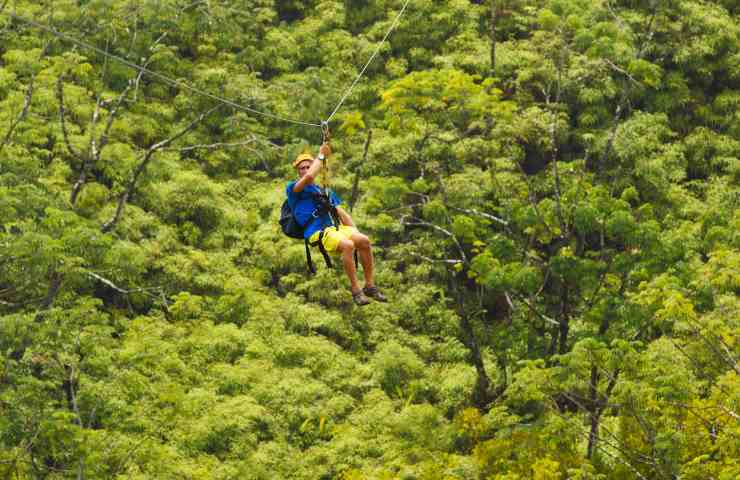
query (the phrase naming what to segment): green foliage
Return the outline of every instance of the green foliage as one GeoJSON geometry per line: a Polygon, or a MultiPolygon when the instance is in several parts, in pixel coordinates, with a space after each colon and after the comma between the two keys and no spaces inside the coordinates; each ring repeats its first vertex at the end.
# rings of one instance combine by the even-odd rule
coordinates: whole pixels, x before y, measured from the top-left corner
{"type": "Polygon", "coordinates": [[[381,346],[381,348],[376,354],[372,360],[372,364],[373,370],[377,375],[376,379],[385,392],[390,396],[395,395],[403,396],[403,390],[408,388],[413,380],[417,379],[421,376],[423,369],[423,364],[414,353],[414,352],[394,342],[390,342],[381,346]]]}
{"type": "MultiPolygon", "coordinates": [[[[306,277],[303,245],[282,236],[276,222],[294,156],[319,142],[319,130],[223,106],[160,149],[215,102],[46,33],[0,12],[0,478],[397,479],[440,480],[738,478],[740,231],[740,49],[737,2],[682,0],[597,2],[565,0],[467,2],[416,0],[407,11],[332,121],[331,182],[374,245],[376,281],[392,301],[354,308],[340,266],[306,277]]],[[[315,123],[329,114],[382,39],[404,2],[243,0],[225,2],[17,1],[4,7],[149,69],[260,111],[315,123]]]]}

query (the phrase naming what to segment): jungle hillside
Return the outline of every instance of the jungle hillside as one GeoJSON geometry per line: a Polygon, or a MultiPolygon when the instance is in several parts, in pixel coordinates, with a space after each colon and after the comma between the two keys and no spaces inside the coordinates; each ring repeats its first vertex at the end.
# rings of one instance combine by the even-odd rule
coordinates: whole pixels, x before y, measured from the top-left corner
{"type": "Polygon", "coordinates": [[[736,480],[740,472],[740,5],[731,0],[0,0],[0,479],[409,480],[736,480]],[[307,273],[304,243],[284,235],[277,224],[296,155],[317,152],[327,118],[333,152],[319,182],[331,186],[374,247],[376,283],[391,301],[356,307],[340,262],[328,269],[315,249],[316,275],[307,273]]]}

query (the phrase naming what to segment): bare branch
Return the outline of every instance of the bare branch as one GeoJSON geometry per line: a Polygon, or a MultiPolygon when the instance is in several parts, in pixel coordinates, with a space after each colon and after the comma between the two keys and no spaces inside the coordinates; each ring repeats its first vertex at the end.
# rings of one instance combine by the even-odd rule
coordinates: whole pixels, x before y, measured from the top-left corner
{"type": "Polygon", "coordinates": [[[474,209],[468,209],[451,206],[449,206],[450,209],[474,215],[480,216],[487,219],[500,224],[507,227],[510,223],[503,219],[487,213],[478,211],[474,209]]]}
{"type": "Polygon", "coordinates": [[[436,259],[432,258],[416,253],[412,252],[411,255],[415,257],[431,263],[441,263],[453,265],[463,263],[463,260],[457,259],[436,259]]]}
{"type": "Polygon", "coordinates": [[[544,321],[554,325],[561,326],[560,322],[557,321],[545,315],[540,312],[528,301],[523,296],[519,295],[515,295],[516,298],[523,303],[537,316],[544,321]]]}
{"type": "MultiPolygon", "coordinates": [[[[145,68],[148,68],[150,64],[155,53],[154,48],[166,37],[167,33],[166,31],[159,36],[149,48],[151,52],[142,66],[145,68]]],[[[143,69],[139,71],[139,72],[134,82],[134,94],[133,103],[136,103],[138,100],[138,93],[140,82],[144,73],[143,69]]]]}
{"type": "Polygon", "coordinates": [[[88,150],[82,159],[82,163],[79,175],[77,180],[73,186],[70,196],[70,202],[74,207],[76,204],[77,198],[82,188],[87,180],[87,173],[93,160],[99,158],[101,150],[98,149],[95,137],[95,127],[98,121],[100,112],[100,108],[102,101],[101,95],[98,95],[94,112],[92,118],[90,128],[90,137],[88,150]]]}
{"type": "Polygon", "coordinates": [[[637,80],[628,72],[622,68],[617,65],[607,58],[601,60],[603,60],[609,67],[625,76],[637,86],[641,86],[643,84],[637,80]]]}
{"type": "Polygon", "coordinates": [[[122,104],[125,97],[132,86],[132,81],[129,81],[126,86],[117,99],[114,107],[110,110],[105,129],[99,139],[99,146],[97,156],[95,157],[95,161],[99,161],[102,150],[107,145],[109,138],[109,133],[111,129],[113,121],[115,120],[119,109],[122,104]]]}
{"type": "Polygon", "coordinates": [[[186,134],[193,129],[207,116],[214,111],[221,107],[217,106],[200,115],[186,127],[174,135],[154,145],[149,148],[147,153],[151,155],[152,154],[161,149],[166,148],[170,144],[181,137],[186,134]]]}
{"type": "Polygon", "coordinates": [[[504,295],[508,305],[512,312],[516,310],[516,308],[508,292],[504,292],[504,295]]]}
{"type": "MultiPolygon", "coordinates": [[[[103,150],[107,144],[109,139],[109,133],[113,122],[117,116],[118,111],[132,85],[130,80],[125,89],[121,92],[109,114],[104,130],[96,142],[95,135],[95,127],[98,121],[100,113],[100,107],[105,103],[101,96],[98,97],[90,128],[90,145],[89,150],[83,158],[79,176],[72,189],[70,197],[70,203],[75,206],[77,198],[82,188],[86,182],[89,171],[93,164],[99,161],[103,150]]],[[[72,151],[67,138],[67,134],[64,125],[62,90],[60,81],[58,85],[58,93],[60,96],[60,114],[63,127],[63,131],[68,148],[72,151]]]]}
{"type": "Polygon", "coordinates": [[[96,100],[95,109],[94,109],[90,127],[90,137],[88,151],[88,157],[98,157],[97,140],[95,134],[95,130],[98,121],[100,117],[100,109],[104,101],[102,97],[102,94],[98,94],[96,100]]]}
{"type": "Polygon", "coordinates": [[[162,287],[145,287],[133,289],[125,289],[120,287],[115,284],[110,280],[95,273],[90,271],[86,271],[85,274],[90,277],[94,279],[99,281],[115,291],[122,294],[126,295],[134,293],[145,293],[153,291],[160,291],[162,287]]]}
{"type": "Polygon", "coordinates": [[[722,348],[726,354],[726,360],[732,367],[736,373],[740,374],[740,370],[738,366],[738,363],[733,354],[730,350],[727,345],[722,339],[722,338],[718,336],[718,339],[722,348]]]}
{"type": "Polygon", "coordinates": [[[557,134],[557,123],[558,119],[557,110],[557,106],[560,102],[562,90],[562,82],[563,68],[566,61],[566,55],[568,51],[567,44],[560,49],[560,58],[555,62],[557,69],[556,91],[554,103],[551,103],[549,95],[546,95],[546,103],[550,111],[550,117],[549,134],[552,147],[551,163],[554,181],[554,186],[556,213],[560,228],[562,238],[568,235],[567,226],[563,214],[561,195],[560,177],[558,167],[559,152],[557,134]]]}
{"type": "Polygon", "coordinates": [[[280,145],[264,138],[256,137],[258,141],[259,142],[271,148],[278,150],[284,150],[289,147],[286,145],[280,145]]]}
{"type": "MultiPolygon", "coordinates": [[[[600,274],[599,281],[591,296],[591,298],[585,301],[585,306],[583,307],[583,311],[587,311],[591,309],[595,303],[602,288],[604,286],[607,275],[609,275],[611,266],[613,261],[613,257],[609,257],[608,262],[604,271],[600,274]]],[[[624,285],[624,280],[622,283],[622,287],[620,290],[620,294],[623,293],[624,285]]],[[[603,253],[603,247],[602,250],[603,253]]]]}
{"type": "Polygon", "coordinates": [[[142,160],[132,173],[123,192],[120,195],[115,213],[109,220],[102,225],[101,232],[108,232],[115,226],[120,219],[126,204],[129,198],[133,192],[140,176],[144,171],[153,156],[157,151],[166,147],[195,128],[207,116],[220,107],[217,106],[201,114],[187,126],[170,137],[155,144],[148,148],[142,160]]]}
{"type": "Polygon", "coordinates": [[[210,144],[200,144],[183,147],[177,147],[165,148],[162,150],[178,151],[181,153],[188,153],[197,150],[207,150],[211,151],[222,148],[240,148],[250,152],[257,156],[262,163],[264,170],[268,172],[270,171],[269,165],[266,160],[265,156],[261,150],[257,148],[250,147],[251,144],[260,143],[274,148],[274,145],[267,141],[263,141],[254,135],[253,134],[251,139],[243,142],[218,142],[210,144]]]}
{"type": "Polygon", "coordinates": [[[443,234],[452,239],[456,246],[461,258],[464,263],[468,262],[467,258],[461,245],[456,236],[451,232],[437,225],[418,219],[414,217],[404,216],[401,220],[401,224],[405,226],[419,226],[431,228],[443,234]],[[407,218],[412,219],[408,222],[407,218]]]}

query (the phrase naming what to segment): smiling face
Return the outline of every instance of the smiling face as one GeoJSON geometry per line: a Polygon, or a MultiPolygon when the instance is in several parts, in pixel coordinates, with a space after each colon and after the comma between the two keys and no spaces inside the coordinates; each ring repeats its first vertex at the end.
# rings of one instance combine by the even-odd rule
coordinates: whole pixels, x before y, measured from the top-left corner
{"type": "Polygon", "coordinates": [[[308,171],[312,163],[312,160],[304,160],[296,167],[299,174],[299,178],[302,178],[308,171]]]}

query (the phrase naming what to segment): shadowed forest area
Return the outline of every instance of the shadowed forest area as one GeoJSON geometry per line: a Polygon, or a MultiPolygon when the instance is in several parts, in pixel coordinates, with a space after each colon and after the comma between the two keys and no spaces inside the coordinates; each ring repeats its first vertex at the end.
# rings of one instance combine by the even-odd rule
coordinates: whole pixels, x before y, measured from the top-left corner
{"type": "Polygon", "coordinates": [[[735,0],[411,0],[386,42],[381,42],[406,3],[402,0],[0,0],[0,479],[489,480],[732,480],[740,478],[740,377],[740,4],[735,0]],[[321,144],[321,128],[379,44],[383,46],[330,122],[333,150],[327,180],[374,244],[377,282],[391,302],[355,307],[340,265],[307,275],[304,244],[283,235],[277,223],[296,155],[321,144]]]}

